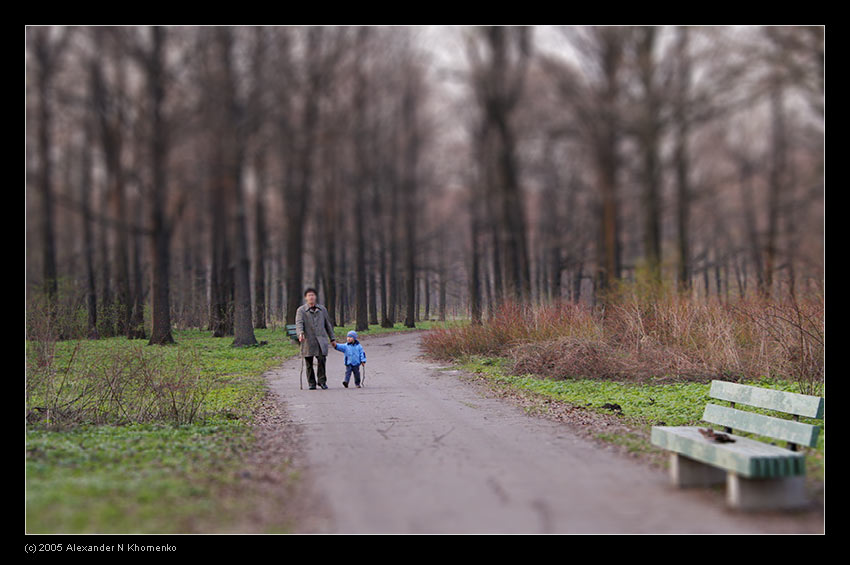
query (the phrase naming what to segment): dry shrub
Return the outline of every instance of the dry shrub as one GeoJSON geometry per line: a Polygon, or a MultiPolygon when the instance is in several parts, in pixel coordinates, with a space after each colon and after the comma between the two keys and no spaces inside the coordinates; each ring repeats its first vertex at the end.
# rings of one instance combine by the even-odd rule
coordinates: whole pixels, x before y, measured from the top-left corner
{"type": "Polygon", "coordinates": [[[628,362],[618,351],[605,341],[571,337],[561,337],[543,341],[518,344],[508,350],[507,355],[512,361],[512,371],[518,374],[538,374],[558,378],[588,377],[595,378],[622,378],[630,369],[628,362]]]}
{"type": "Polygon", "coordinates": [[[818,394],[824,379],[824,301],[821,293],[808,296],[749,297],[727,304],[715,299],[699,299],[669,291],[646,293],[637,287],[624,289],[602,309],[594,310],[587,306],[564,303],[534,307],[509,303],[501,307],[483,324],[436,330],[425,336],[424,348],[437,358],[450,359],[473,355],[506,355],[512,360],[514,371],[558,378],[574,377],[631,379],[656,378],[692,379],[777,377],[797,382],[803,393],[818,394]]]}
{"type": "Polygon", "coordinates": [[[748,366],[761,374],[772,376],[783,376],[792,375],[804,394],[821,394],[825,375],[825,302],[822,294],[815,294],[801,298],[794,295],[787,295],[778,299],[757,298],[740,302],[732,308],[738,318],[746,323],[746,331],[741,333],[740,339],[749,345],[746,351],[748,366]]]}
{"type": "Polygon", "coordinates": [[[61,340],[85,338],[87,334],[87,314],[85,304],[86,293],[75,281],[63,278],[57,281],[57,294],[52,298],[45,290],[35,287],[28,290],[26,301],[26,326],[27,338],[49,347],[50,343],[61,340]]]}
{"type": "Polygon", "coordinates": [[[454,359],[474,355],[490,356],[503,354],[505,350],[515,345],[564,337],[572,337],[593,340],[602,338],[602,328],[591,309],[585,305],[562,302],[541,308],[507,302],[497,308],[485,323],[430,330],[423,338],[423,346],[433,356],[440,359],[454,359]]]}
{"type": "Polygon", "coordinates": [[[204,376],[197,352],[177,350],[174,357],[169,357],[169,352],[149,349],[141,345],[113,350],[107,356],[100,352],[86,351],[79,342],[66,363],[60,366],[52,357],[48,364],[38,364],[35,354],[28,362],[26,380],[26,405],[28,422],[47,427],[66,427],[81,424],[104,424],[159,423],[182,424],[195,422],[205,417],[204,402],[213,384],[211,377],[204,376]]]}

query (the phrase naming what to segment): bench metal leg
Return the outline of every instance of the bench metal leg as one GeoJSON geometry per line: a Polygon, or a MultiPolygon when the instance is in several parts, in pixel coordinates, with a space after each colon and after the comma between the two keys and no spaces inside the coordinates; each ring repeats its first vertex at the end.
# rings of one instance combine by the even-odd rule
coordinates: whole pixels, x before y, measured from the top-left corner
{"type": "Polygon", "coordinates": [[[727,484],[726,495],[728,505],[732,508],[748,511],[781,509],[785,510],[802,508],[808,504],[808,498],[806,493],[804,476],[799,476],[770,479],[750,479],[740,476],[730,471],[727,475],[727,484]]]}
{"type": "Polygon", "coordinates": [[[695,487],[705,487],[723,483],[726,479],[726,472],[718,468],[692,459],[677,453],[670,453],[670,474],[672,485],[682,488],[695,487]]]}

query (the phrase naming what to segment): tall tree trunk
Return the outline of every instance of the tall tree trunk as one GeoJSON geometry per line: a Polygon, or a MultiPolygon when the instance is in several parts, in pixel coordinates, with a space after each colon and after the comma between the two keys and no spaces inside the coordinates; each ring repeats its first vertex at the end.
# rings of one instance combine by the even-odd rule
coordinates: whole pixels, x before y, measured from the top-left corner
{"type": "Polygon", "coordinates": [[[768,296],[772,293],[778,253],[779,215],[783,205],[784,194],[784,187],[786,180],[786,138],[784,108],[784,95],[782,81],[778,77],[773,79],[770,95],[770,101],[772,125],[771,140],[771,154],[769,180],[768,207],[768,222],[765,246],[765,285],[764,292],[768,296]]]}
{"type": "MultiPolygon", "coordinates": [[[[99,58],[93,57],[91,61],[90,72],[92,99],[98,123],[101,146],[104,157],[108,199],[111,204],[111,215],[115,223],[116,243],[114,248],[115,286],[116,332],[120,335],[129,335],[133,305],[130,287],[130,272],[128,258],[130,254],[125,179],[122,161],[123,145],[122,126],[123,128],[122,96],[124,88],[124,65],[116,65],[116,83],[114,92],[110,93],[103,76],[103,71],[99,58]]],[[[114,51],[114,47],[105,43],[105,28],[98,28],[95,34],[96,47],[101,52],[114,51]]]]}
{"type": "Polygon", "coordinates": [[[317,125],[319,118],[319,95],[323,78],[321,66],[316,59],[321,49],[323,32],[321,27],[312,27],[307,31],[308,75],[308,85],[305,93],[301,129],[302,140],[299,149],[299,179],[294,191],[287,194],[287,205],[289,212],[287,219],[287,301],[286,324],[295,324],[295,312],[302,302],[301,292],[300,288],[303,282],[304,263],[303,258],[303,246],[307,204],[310,197],[312,182],[314,149],[317,125]]]}
{"type": "Polygon", "coordinates": [[[425,320],[430,320],[430,299],[429,272],[426,268],[424,275],[424,287],[423,291],[424,297],[424,314],[425,320]]]}
{"type": "Polygon", "coordinates": [[[265,198],[266,170],[264,153],[260,150],[255,157],[255,167],[257,182],[257,191],[255,203],[255,251],[254,274],[254,327],[266,329],[266,258],[267,238],[265,220],[265,198]]]}
{"type": "Polygon", "coordinates": [[[233,284],[230,267],[229,236],[229,224],[226,212],[231,205],[224,181],[225,172],[223,164],[224,156],[220,138],[213,141],[213,151],[211,168],[212,196],[210,200],[212,222],[210,251],[211,255],[210,290],[210,322],[213,337],[224,337],[233,334],[233,308],[231,300],[233,284]]]}
{"type": "Polygon", "coordinates": [[[691,78],[688,48],[689,44],[689,32],[686,26],[677,27],[676,56],[677,63],[676,94],[674,106],[674,155],[676,182],[676,199],[677,248],[678,252],[677,281],[680,291],[690,290],[690,276],[691,276],[689,231],[690,217],[690,169],[688,147],[690,128],[688,113],[689,87],[691,78]]]}
{"type": "Polygon", "coordinates": [[[254,169],[256,177],[254,249],[254,328],[266,328],[267,310],[266,290],[267,268],[267,241],[265,209],[266,181],[266,149],[262,134],[262,126],[266,109],[263,102],[263,95],[267,88],[265,77],[266,43],[266,28],[256,27],[254,31],[255,39],[252,64],[253,85],[250,100],[250,109],[246,109],[251,118],[251,128],[257,139],[254,152],[254,169]]]}
{"type": "Polygon", "coordinates": [[[619,95],[618,75],[621,63],[622,45],[617,30],[604,28],[598,31],[601,51],[600,61],[604,77],[604,81],[600,95],[599,129],[595,141],[595,161],[598,190],[601,198],[600,217],[599,249],[601,257],[597,260],[597,288],[605,301],[605,293],[612,289],[614,282],[620,278],[620,253],[617,184],[618,157],[617,150],[617,102],[619,95]]]}
{"type": "Polygon", "coordinates": [[[84,258],[86,275],[87,332],[88,339],[98,339],[96,284],[94,262],[94,244],[91,220],[91,194],[93,189],[92,180],[92,136],[90,120],[86,120],[85,126],[81,160],[80,200],[82,208],[82,226],[84,258]]]}
{"type": "Polygon", "coordinates": [[[162,109],[165,92],[164,57],[165,27],[152,27],[152,45],[148,60],[147,77],[149,93],[151,101],[151,125],[152,129],[151,148],[152,170],[151,205],[151,225],[153,232],[152,259],[152,330],[149,344],[163,345],[174,342],[171,327],[169,293],[170,227],[167,223],[165,210],[167,189],[166,160],[168,150],[165,126],[162,114],[162,109]]]}
{"type": "Polygon", "coordinates": [[[388,314],[382,322],[382,327],[389,328],[393,327],[396,319],[398,299],[398,222],[397,218],[398,212],[398,201],[399,199],[397,186],[398,180],[395,174],[390,181],[390,196],[389,249],[388,282],[389,295],[388,302],[388,314]]]}
{"type": "Polygon", "coordinates": [[[472,206],[470,227],[471,235],[470,234],[471,247],[469,287],[470,305],[470,315],[472,323],[480,325],[482,322],[481,275],[480,256],[480,233],[478,217],[476,210],[476,202],[472,201],[471,205],[472,206]]]}
{"type": "Polygon", "coordinates": [[[756,273],[757,288],[759,293],[765,293],[765,282],[764,271],[761,254],[760,238],[758,233],[755,204],[753,200],[752,188],[753,165],[744,157],[739,157],[738,162],[741,194],[744,214],[745,230],[748,236],[750,254],[756,273]]]}
{"type": "Polygon", "coordinates": [[[251,305],[250,266],[246,231],[245,208],[245,200],[241,184],[237,158],[230,182],[236,183],[234,187],[236,200],[236,224],[235,283],[234,336],[233,346],[238,347],[256,345],[257,341],[253,330],[251,305]]]}
{"type": "MultiPolygon", "coordinates": [[[[115,325],[112,304],[111,281],[111,269],[109,257],[109,230],[106,222],[100,222],[98,231],[99,245],[99,259],[100,267],[98,270],[100,274],[101,285],[100,315],[98,321],[98,333],[100,337],[111,337],[115,335],[115,325]]],[[[107,209],[108,205],[106,198],[102,198],[99,213],[104,217],[108,217],[108,213],[107,209]]]]}
{"type": "Polygon", "coordinates": [[[55,309],[58,290],[53,199],[52,175],[53,171],[51,158],[52,146],[52,110],[50,102],[56,54],[51,47],[49,37],[50,28],[33,28],[35,54],[38,65],[36,80],[38,92],[38,127],[37,134],[40,171],[39,182],[42,210],[42,221],[41,228],[43,257],[43,287],[48,299],[52,320],[55,316],[55,309]]]}
{"type": "MultiPolygon", "coordinates": [[[[131,235],[131,243],[130,247],[131,255],[132,277],[132,290],[131,295],[133,299],[132,312],[127,331],[127,335],[128,339],[146,339],[146,334],[144,320],[144,281],[142,269],[142,262],[141,258],[142,250],[141,234],[137,232],[131,235]]],[[[142,207],[140,202],[135,207],[135,223],[141,226],[142,212],[142,207]]]]}
{"type": "Polygon", "coordinates": [[[417,122],[418,99],[415,91],[416,87],[412,81],[412,77],[408,77],[402,102],[402,128],[405,133],[404,163],[403,172],[404,178],[405,224],[405,243],[406,247],[405,260],[405,265],[407,312],[405,322],[405,326],[409,328],[415,327],[416,305],[416,264],[415,260],[416,240],[416,211],[417,173],[419,154],[420,135],[417,122]]]}
{"type": "Polygon", "coordinates": [[[508,292],[515,300],[524,301],[529,299],[531,291],[530,274],[523,203],[518,180],[513,133],[508,125],[507,116],[500,116],[495,125],[500,137],[500,152],[499,159],[502,182],[502,224],[506,234],[505,246],[508,292]]]}
{"type": "Polygon", "coordinates": [[[375,263],[374,258],[375,252],[374,245],[370,245],[369,249],[368,276],[368,311],[369,315],[368,320],[369,325],[378,325],[377,288],[377,279],[375,271],[375,263]]]}
{"type": "Polygon", "coordinates": [[[656,30],[651,25],[639,28],[638,50],[639,72],[643,93],[643,115],[640,126],[641,147],[643,154],[643,181],[644,243],[645,259],[649,278],[655,285],[661,282],[661,231],[660,172],[659,145],[661,133],[660,128],[660,103],[656,92],[655,79],[655,64],[653,52],[655,44],[656,30]]]}
{"type": "Polygon", "coordinates": [[[353,110],[355,115],[354,132],[352,139],[354,143],[354,154],[356,158],[356,191],[357,197],[355,198],[356,214],[354,219],[355,241],[355,271],[356,289],[355,304],[356,318],[355,331],[367,330],[368,326],[366,266],[366,245],[364,233],[365,205],[365,198],[360,196],[367,194],[368,178],[367,166],[369,161],[366,126],[366,97],[367,81],[362,65],[369,28],[362,27],[358,29],[356,50],[358,54],[355,71],[354,97],[353,110]]]}
{"type": "Polygon", "coordinates": [[[443,230],[438,235],[438,275],[439,279],[438,284],[438,318],[441,322],[446,320],[447,279],[447,270],[445,254],[445,243],[443,230]]]}
{"type": "Polygon", "coordinates": [[[245,141],[236,92],[236,81],[232,64],[232,48],[233,40],[229,28],[217,28],[217,39],[222,76],[222,106],[221,110],[224,121],[224,175],[225,191],[230,193],[235,204],[234,279],[234,347],[252,346],[257,344],[253,329],[252,319],[250,273],[250,260],[248,251],[246,217],[246,206],[241,177],[245,141]]]}

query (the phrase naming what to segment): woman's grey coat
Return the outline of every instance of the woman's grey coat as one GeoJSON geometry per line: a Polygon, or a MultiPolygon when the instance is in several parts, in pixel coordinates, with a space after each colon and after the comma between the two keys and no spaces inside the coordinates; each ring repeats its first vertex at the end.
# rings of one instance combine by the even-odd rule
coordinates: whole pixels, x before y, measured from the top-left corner
{"type": "Polygon", "coordinates": [[[324,306],[317,304],[312,308],[304,304],[297,309],[295,322],[297,335],[304,334],[305,338],[301,345],[301,355],[305,357],[321,355],[327,357],[330,341],[335,339],[332,325],[330,321],[328,312],[324,306]]]}

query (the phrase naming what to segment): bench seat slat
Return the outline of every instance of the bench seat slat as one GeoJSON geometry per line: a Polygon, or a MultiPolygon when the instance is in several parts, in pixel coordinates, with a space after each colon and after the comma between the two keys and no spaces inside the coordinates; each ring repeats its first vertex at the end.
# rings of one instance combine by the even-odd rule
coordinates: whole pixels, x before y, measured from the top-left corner
{"type": "Polygon", "coordinates": [[[717,425],[729,427],[739,431],[743,431],[797,444],[812,447],[816,445],[820,427],[804,423],[772,417],[752,412],[747,412],[713,404],[707,404],[702,419],[707,422],[717,425]]]}
{"type": "Polygon", "coordinates": [[[769,445],[759,441],[733,435],[734,443],[716,443],[704,437],[699,431],[699,427],[663,427],[657,426],[652,428],[651,440],[653,445],[678,453],[695,460],[726,469],[748,478],[776,478],[800,475],[805,474],[804,455],[778,446],[769,445]]]}
{"type": "Polygon", "coordinates": [[[709,396],[715,399],[738,403],[810,418],[823,418],[824,402],[823,397],[810,396],[789,392],[763,388],[723,381],[713,380],[711,386],[709,396]]]}

